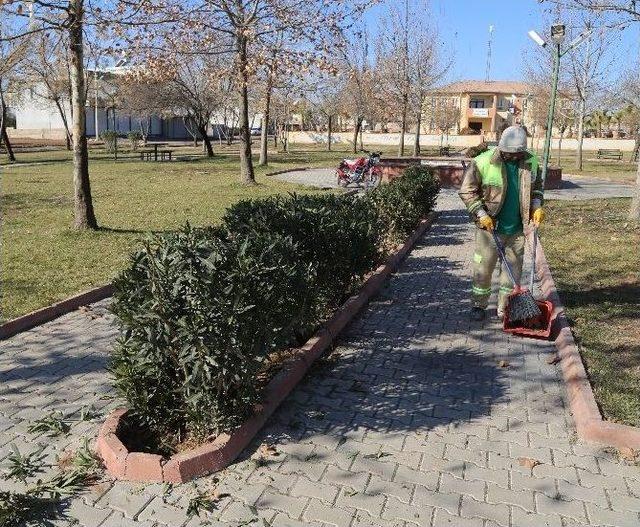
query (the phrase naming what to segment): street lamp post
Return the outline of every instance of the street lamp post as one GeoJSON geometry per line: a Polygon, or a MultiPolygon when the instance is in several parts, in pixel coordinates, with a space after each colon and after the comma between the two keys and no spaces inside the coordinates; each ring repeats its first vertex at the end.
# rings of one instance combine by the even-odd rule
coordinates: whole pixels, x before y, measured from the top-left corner
{"type": "MultiPolygon", "coordinates": [[[[592,30],[588,29],[583,32],[569,44],[567,48],[562,52],[561,47],[566,35],[566,27],[562,24],[553,24],[550,32],[553,43],[553,64],[551,93],[547,119],[543,155],[542,172],[541,176],[544,183],[546,179],[549,159],[552,134],[552,129],[556,103],[559,74],[560,60],[563,55],[579,46],[585,40],[591,36],[592,30]]],[[[548,43],[536,32],[532,30],[527,33],[533,41],[545,49],[548,43]]]]}

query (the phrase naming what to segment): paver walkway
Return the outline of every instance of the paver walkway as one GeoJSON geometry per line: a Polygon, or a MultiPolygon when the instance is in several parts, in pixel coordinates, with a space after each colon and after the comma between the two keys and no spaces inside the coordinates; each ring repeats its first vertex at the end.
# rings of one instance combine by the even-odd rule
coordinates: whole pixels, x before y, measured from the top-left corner
{"type": "MultiPolygon", "coordinates": [[[[91,527],[178,526],[187,523],[186,506],[196,492],[216,487],[222,496],[214,513],[191,519],[187,525],[241,525],[370,527],[375,526],[434,526],[523,527],[597,525],[640,526],[640,468],[618,462],[614,453],[576,441],[557,368],[546,363],[552,344],[506,336],[495,322],[469,323],[467,292],[473,230],[453,193],[446,191],[440,201],[440,221],[428,232],[381,294],[350,327],[334,353],[322,361],[288,399],[239,462],[223,473],[173,488],[108,481],[96,485],[68,504],[67,518],[55,524],[91,527]],[[256,455],[262,442],[275,446],[275,454],[256,455]]],[[[94,437],[100,421],[78,421],[80,408],[91,404],[103,412],[114,406],[105,369],[107,352],[116,335],[103,301],[88,312],[75,312],[4,342],[0,356],[0,458],[6,456],[11,441],[25,452],[44,442],[50,460],[85,437],[94,437]],[[71,434],[61,440],[27,433],[28,423],[56,408],[73,416],[71,434]]],[[[14,488],[14,483],[0,480],[0,488],[14,488]]]]}

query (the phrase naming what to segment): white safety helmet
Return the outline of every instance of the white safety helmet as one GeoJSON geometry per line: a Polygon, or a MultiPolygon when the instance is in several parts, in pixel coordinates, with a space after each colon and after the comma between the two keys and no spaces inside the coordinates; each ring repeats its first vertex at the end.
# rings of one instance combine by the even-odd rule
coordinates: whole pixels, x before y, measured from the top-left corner
{"type": "Polygon", "coordinates": [[[516,153],[525,152],[527,149],[527,135],[525,130],[520,124],[507,127],[503,132],[498,143],[498,148],[501,152],[512,153],[516,153]]]}

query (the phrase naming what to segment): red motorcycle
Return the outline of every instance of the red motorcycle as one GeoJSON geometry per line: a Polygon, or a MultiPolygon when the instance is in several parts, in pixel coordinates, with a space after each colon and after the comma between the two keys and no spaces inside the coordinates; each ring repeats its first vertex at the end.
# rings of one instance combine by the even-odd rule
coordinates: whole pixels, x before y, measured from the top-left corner
{"type": "Polygon", "coordinates": [[[337,182],[339,186],[346,187],[351,184],[355,184],[360,187],[367,189],[375,187],[380,182],[381,176],[381,170],[378,164],[381,157],[381,152],[372,152],[364,151],[369,155],[366,157],[362,157],[352,160],[346,159],[342,160],[336,170],[337,182]]]}

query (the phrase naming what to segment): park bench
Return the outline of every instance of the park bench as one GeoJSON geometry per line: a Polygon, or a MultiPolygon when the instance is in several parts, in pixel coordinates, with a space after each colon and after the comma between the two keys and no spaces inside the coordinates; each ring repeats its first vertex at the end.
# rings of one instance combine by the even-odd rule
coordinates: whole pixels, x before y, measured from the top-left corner
{"type": "Polygon", "coordinates": [[[596,155],[597,159],[612,159],[623,160],[623,154],[621,150],[617,149],[598,149],[596,155]]]}

